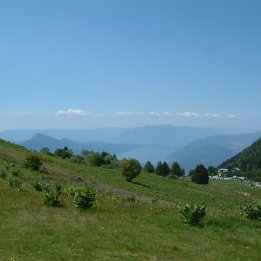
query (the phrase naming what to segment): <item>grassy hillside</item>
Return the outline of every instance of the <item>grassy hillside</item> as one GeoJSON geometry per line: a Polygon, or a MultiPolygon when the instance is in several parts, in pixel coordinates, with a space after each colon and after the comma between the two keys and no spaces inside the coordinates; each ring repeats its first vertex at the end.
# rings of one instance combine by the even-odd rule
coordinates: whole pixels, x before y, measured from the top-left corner
{"type": "Polygon", "coordinates": [[[250,146],[245,149],[240,153],[228,160],[221,164],[220,167],[227,168],[232,168],[237,167],[241,169],[241,171],[245,173],[245,176],[247,176],[255,180],[260,181],[261,181],[261,138],[260,138],[256,141],[250,146]]]}
{"type": "Polygon", "coordinates": [[[29,152],[23,148],[16,145],[0,141],[0,170],[6,173],[6,179],[0,179],[0,260],[212,260],[259,260],[261,243],[260,235],[261,229],[260,221],[255,221],[243,219],[240,214],[240,205],[247,203],[257,203],[261,198],[261,190],[251,188],[243,182],[237,181],[213,181],[208,185],[204,186],[191,183],[187,178],[183,178],[175,180],[144,173],[130,183],[125,181],[118,170],[102,167],[95,167],[72,163],[69,159],[63,160],[49,155],[41,155],[44,165],[44,169],[48,174],[30,170],[24,166],[25,159],[29,152]],[[71,201],[64,193],[69,186],[79,186],[85,184],[90,184],[98,190],[98,195],[96,207],[85,211],[74,208],[71,201]],[[178,209],[186,203],[206,204],[208,209],[202,227],[192,227],[182,222],[178,209]],[[31,184],[36,181],[50,185],[57,183],[62,185],[61,206],[57,207],[48,207],[43,204],[44,193],[36,191],[31,184]],[[9,186],[9,180],[19,179],[23,184],[21,191],[9,186]],[[18,168],[21,173],[17,176],[12,175],[18,168]]]}

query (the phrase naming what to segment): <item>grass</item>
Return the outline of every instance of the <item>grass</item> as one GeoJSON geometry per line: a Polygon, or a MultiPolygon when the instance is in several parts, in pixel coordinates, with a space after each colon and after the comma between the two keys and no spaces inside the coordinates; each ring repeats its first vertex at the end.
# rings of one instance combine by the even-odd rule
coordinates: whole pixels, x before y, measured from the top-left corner
{"type": "Polygon", "coordinates": [[[21,175],[17,178],[23,182],[22,191],[8,186],[8,180],[13,178],[9,170],[6,180],[0,180],[0,260],[260,260],[261,238],[261,225],[259,221],[246,220],[241,217],[239,207],[245,203],[258,202],[261,198],[261,190],[248,187],[243,181],[211,181],[209,185],[204,186],[193,184],[186,178],[173,180],[143,173],[131,183],[125,181],[118,170],[74,164],[67,160],[62,160],[47,156],[42,156],[45,164],[50,174],[40,174],[23,167],[23,163],[28,151],[7,143],[0,143],[0,169],[5,167],[5,158],[16,162],[15,167],[21,169],[21,175]],[[64,188],[72,185],[79,186],[85,183],[94,183],[99,189],[99,194],[95,208],[83,211],[74,208],[71,199],[62,194],[61,199],[62,205],[58,207],[48,207],[43,204],[43,198],[44,192],[38,192],[31,186],[35,180],[49,184],[59,183],[64,188]],[[179,213],[179,207],[186,203],[206,204],[208,208],[203,227],[192,227],[183,223],[179,213]],[[128,195],[132,195],[136,200],[130,200],[128,195]]]}

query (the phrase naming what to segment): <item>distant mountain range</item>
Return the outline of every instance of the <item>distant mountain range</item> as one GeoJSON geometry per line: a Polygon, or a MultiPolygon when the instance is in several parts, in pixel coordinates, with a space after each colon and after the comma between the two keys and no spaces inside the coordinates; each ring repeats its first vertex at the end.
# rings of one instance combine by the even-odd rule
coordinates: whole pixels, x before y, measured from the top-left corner
{"type": "Polygon", "coordinates": [[[82,150],[89,150],[97,152],[101,152],[104,151],[109,152],[113,154],[119,154],[134,149],[136,149],[140,146],[132,143],[128,143],[114,144],[103,142],[94,142],[82,143],[73,141],[69,139],[64,138],[62,139],[56,139],[52,137],[43,134],[37,133],[39,134],[36,134],[30,139],[19,144],[29,149],[34,150],[40,150],[44,147],[48,147],[52,152],[56,149],[59,148],[63,148],[66,146],[72,150],[76,154],[80,154],[82,150]]]}
{"type": "Polygon", "coordinates": [[[53,151],[57,148],[67,146],[78,154],[84,149],[100,152],[105,151],[117,155],[118,158],[137,158],[142,164],[149,160],[155,164],[160,160],[169,162],[178,161],[187,172],[201,162],[206,166],[216,166],[227,159],[237,154],[261,136],[261,132],[233,135],[225,135],[218,130],[213,129],[182,126],[160,125],[158,126],[149,126],[134,128],[105,128],[81,130],[54,129],[38,130],[8,130],[0,132],[0,138],[18,143],[30,149],[39,150],[44,147],[48,147],[53,151]]]}

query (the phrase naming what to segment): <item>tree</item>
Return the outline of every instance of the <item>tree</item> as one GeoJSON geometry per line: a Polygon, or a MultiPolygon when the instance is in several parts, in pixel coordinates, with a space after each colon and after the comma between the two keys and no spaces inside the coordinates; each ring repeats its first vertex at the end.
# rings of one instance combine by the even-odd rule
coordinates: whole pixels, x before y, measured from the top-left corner
{"type": "Polygon", "coordinates": [[[54,155],[57,156],[58,156],[64,159],[68,158],[72,158],[71,157],[73,154],[72,150],[68,149],[68,148],[66,145],[63,149],[59,149],[59,148],[55,150],[54,155]]]}
{"type": "Polygon", "coordinates": [[[156,175],[163,176],[165,177],[166,176],[170,173],[170,169],[168,165],[164,160],[163,164],[161,161],[159,161],[156,167],[155,171],[156,175]]]}
{"type": "Polygon", "coordinates": [[[142,168],[138,160],[134,159],[123,159],[120,165],[122,175],[125,177],[128,182],[129,182],[140,174],[142,168]]]}
{"type": "Polygon", "coordinates": [[[143,168],[145,172],[150,173],[154,173],[155,171],[154,167],[150,161],[147,161],[144,166],[143,168]]]}
{"type": "Polygon", "coordinates": [[[211,166],[209,166],[207,170],[208,171],[208,175],[210,176],[214,176],[217,175],[217,171],[215,167],[211,166]]]}
{"type": "Polygon", "coordinates": [[[208,184],[209,178],[207,169],[203,166],[205,165],[199,164],[201,165],[197,165],[197,167],[193,170],[192,170],[190,174],[191,176],[191,181],[197,184],[208,184]]]}
{"type": "Polygon", "coordinates": [[[174,162],[171,167],[171,173],[172,175],[180,177],[185,175],[185,173],[183,169],[182,169],[178,163],[179,162],[174,162]]]}
{"type": "Polygon", "coordinates": [[[40,153],[49,155],[53,155],[52,154],[49,148],[47,147],[43,147],[40,151],[40,153]]]}
{"type": "Polygon", "coordinates": [[[30,154],[26,157],[26,161],[25,166],[32,169],[32,170],[39,171],[40,167],[43,165],[43,161],[41,159],[37,154],[32,153],[30,154]]]}

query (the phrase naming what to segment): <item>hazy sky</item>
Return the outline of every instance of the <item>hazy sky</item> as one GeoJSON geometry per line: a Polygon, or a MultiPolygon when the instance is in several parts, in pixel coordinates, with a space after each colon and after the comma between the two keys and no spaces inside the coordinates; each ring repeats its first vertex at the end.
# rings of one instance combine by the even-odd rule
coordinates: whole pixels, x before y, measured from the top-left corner
{"type": "Polygon", "coordinates": [[[261,47],[261,0],[255,0],[125,0],[30,0],[0,0],[0,129],[13,128],[88,128],[106,126],[135,126],[149,124],[167,124],[250,128],[261,129],[261,47]]]}

